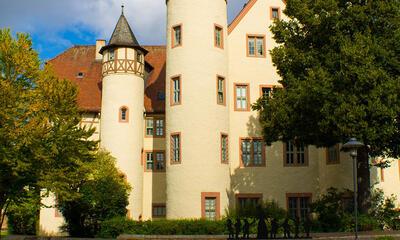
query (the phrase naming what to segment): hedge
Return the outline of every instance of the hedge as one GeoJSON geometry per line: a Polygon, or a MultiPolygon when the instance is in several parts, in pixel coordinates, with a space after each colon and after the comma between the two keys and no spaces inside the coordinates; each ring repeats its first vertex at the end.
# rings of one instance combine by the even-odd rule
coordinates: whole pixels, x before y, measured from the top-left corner
{"type": "Polygon", "coordinates": [[[117,217],[103,222],[99,233],[96,237],[105,238],[114,238],[122,234],[152,235],[219,235],[226,234],[226,224],[225,220],[216,221],[198,220],[164,220],[144,221],[140,222],[127,219],[123,217],[117,217]]]}

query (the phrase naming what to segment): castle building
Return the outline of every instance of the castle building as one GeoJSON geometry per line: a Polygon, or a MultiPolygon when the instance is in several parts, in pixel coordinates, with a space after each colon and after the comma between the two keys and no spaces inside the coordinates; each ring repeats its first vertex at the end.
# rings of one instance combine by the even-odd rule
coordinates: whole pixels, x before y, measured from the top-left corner
{"type": "MultiPolygon", "coordinates": [[[[225,210],[266,200],[275,200],[292,215],[305,216],[312,201],[329,188],[352,189],[352,162],[346,153],[340,152],[338,145],[324,150],[291,142],[278,142],[270,146],[264,145],[257,112],[251,109],[251,104],[263,96],[270,97],[276,87],[280,87],[278,74],[273,64],[269,51],[277,46],[269,29],[275,19],[285,18],[282,11],[285,7],[285,0],[249,0],[237,17],[227,25],[227,0],[167,0],[167,44],[163,46],[140,46],[123,12],[109,41],[97,40],[96,46],[74,46],[49,61],[58,76],[74,82],[79,88],[78,103],[84,112],[82,124],[97,128],[93,137],[117,159],[117,164],[133,188],[129,198],[128,217],[138,220],[164,218],[171,219],[194,218],[219,219],[225,214],[225,210]]],[[[371,171],[371,182],[391,194],[400,194],[399,164],[395,160],[386,174],[374,167],[371,171]]],[[[41,210],[40,223],[44,232],[55,233],[64,219],[53,207],[41,210]]],[[[54,198],[43,199],[47,205],[54,204],[54,198]]]]}

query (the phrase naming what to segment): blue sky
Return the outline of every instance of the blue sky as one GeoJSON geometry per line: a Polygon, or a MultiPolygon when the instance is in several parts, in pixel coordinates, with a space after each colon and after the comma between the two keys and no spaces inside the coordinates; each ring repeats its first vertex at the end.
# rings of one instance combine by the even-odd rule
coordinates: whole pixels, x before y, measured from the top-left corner
{"type": "MultiPolygon", "coordinates": [[[[128,19],[133,30],[140,43],[144,45],[160,45],[165,44],[166,7],[165,0],[11,0],[0,0],[0,28],[11,28],[12,32],[25,32],[30,34],[32,38],[34,47],[39,53],[42,60],[47,60],[54,57],[69,47],[76,45],[83,45],[94,44],[96,39],[109,39],[110,36],[121,12],[121,4],[124,3],[125,7],[125,15],[128,19]]],[[[247,0],[228,0],[228,22],[230,22],[240,11],[247,0]]]]}

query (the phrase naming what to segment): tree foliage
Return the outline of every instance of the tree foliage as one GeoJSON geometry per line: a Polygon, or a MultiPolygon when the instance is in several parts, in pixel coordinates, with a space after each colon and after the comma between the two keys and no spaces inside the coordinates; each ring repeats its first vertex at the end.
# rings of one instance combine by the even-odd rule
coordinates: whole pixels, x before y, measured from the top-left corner
{"type": "Polygon", "coordinates": [[[370,147],[368,152],[372,156],[385,155],[394,157],[399,155],[398,146],[400,142],[399,128],[400,124],[400,4],[399,0],[378,1],[362,0],[288,0],[285,12],[289,20],[277,21],[271,29],[278,46],[271,51],[272,59],[281,77],[282,89],[276,89],[273,98],[260,101],[255,105],[255,109],[261,110],[261,120],[266,141],[270,144],[275,141],[296,139],[307,144],[326,147],[336,143],[345,142],[351,137],[356,137],[370,147]]]}
{"type": "Polygon", "coordinates": [[[9,29],[2,29],[0,33],[0,225],[10,203],[19,203],[33,188],[38,194],[41,188],[45,188],[63,196],[73,198],[74,196],[69,194],[69,187],[74,184],[85,163],[93,160],[93,151],[97,148],[97,143],[88,139],[95,129],[80,128],[79,124],[81,119],[76,100],[77,88],[68,81],[57,79],[48,66],[42,67],[37,54],[32,48],[31,38],[26,34],[17,34],[15,40],[9,29]]]}
{"type": "Polygon", "coordinates": [[[65,228],[72,237],[94,237],[99,232],[101,223],[106,220],[116,217],[125,217],[127,212],[126,207],[128,204],[128,198],[130,187],[125,178],[115,166],[115,159],[105,152],[101,151],[97,154],[95,161],[88,164],[87,168],[91,170],[87,174],[80,177],[81,181],[80,185],[73,185],[70,189],[80,196],[72,200],[60,197],[58,206],[67,222],[65,228]]]}

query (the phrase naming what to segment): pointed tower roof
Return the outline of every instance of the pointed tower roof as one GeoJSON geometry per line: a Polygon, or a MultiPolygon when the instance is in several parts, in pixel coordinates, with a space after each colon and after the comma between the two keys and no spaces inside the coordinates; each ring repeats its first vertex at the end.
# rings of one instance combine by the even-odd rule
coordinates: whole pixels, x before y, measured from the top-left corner
{"type": "Polygon", "coordinates": [[[104,46],[100,51],[100,53],[107,49],[117,47],[129,47],[134,48],[140,50],[145,54],[147,54],[147,50],[141,47],[136,38],[127,20],[124,15],[124,6],[122,6],[122,12],[107,46],[104,46]]]}

